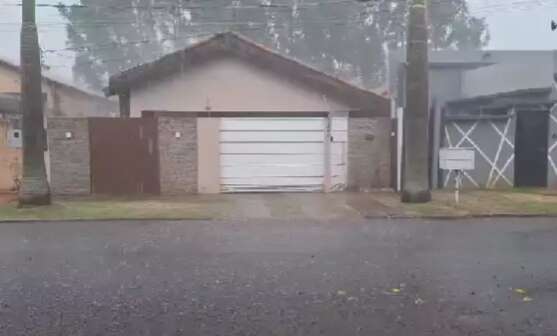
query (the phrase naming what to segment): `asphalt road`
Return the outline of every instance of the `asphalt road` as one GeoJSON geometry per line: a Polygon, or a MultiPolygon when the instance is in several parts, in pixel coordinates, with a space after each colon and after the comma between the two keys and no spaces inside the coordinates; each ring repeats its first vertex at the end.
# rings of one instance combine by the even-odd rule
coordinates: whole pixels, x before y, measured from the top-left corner
{"type": "Polygon", "coordinates": [[[557,335],[557,223],[555,219],[502,219],[496,220],[438,221],[399,221],[385,220],[338,222],[274,221],[238,222],[107,222],[0,224],[0,335],[320,335],[557,335]]]}

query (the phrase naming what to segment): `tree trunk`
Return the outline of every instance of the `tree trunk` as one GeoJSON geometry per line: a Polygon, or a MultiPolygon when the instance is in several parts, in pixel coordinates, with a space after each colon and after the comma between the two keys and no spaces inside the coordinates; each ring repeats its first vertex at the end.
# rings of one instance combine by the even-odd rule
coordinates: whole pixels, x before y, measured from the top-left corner
{"type": "Polygon", "coordinates": [[[410,203],[423,203],[431,201],[431,194],[429,186],[429,144],[428,137],[429,125],[428,121],[429,111],[429,92],[428,33],[425,0],[412,0],[409,15],[407,54],[407,96],[404,119],[404,160],[402,201],[410,203]]]}
{"type": "Polygon", "coordinates": [[[47,205],[51,203],[50,191],[47,179],[44,159],[45,137],[43,110],[43,101],[41,84],[42,80],[41,73],[40,55],[37,30],[35,22],[35,0],[23,0],[22,9],[21,52],[20,62],[21,66],[21,102],[23,145],[23,174],[21,186],[19,192],[19,206],[34,205],[47,205]]]}

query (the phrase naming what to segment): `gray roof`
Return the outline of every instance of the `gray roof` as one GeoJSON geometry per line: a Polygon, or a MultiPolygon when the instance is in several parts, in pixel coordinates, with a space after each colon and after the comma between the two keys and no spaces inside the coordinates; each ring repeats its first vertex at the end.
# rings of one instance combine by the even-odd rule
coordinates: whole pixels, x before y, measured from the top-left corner
{"type": "Polygon", "coordinates": [[[502,101],[514,101],[515,99],[522,100],[526,97],[533,101],[537,103],[549,103],[553,100],[551,96],[553,89],[552,87],[547,87],[543,88],[522,89],[513,91],[497,93],[494,94],[477,96],[469,98],[456,99],[448,102],[449,105],[465,104],[474,103],[484,103],[499,100],[497,103],[500,103],[502,101]]]}
{"type": "Polygon", "coordinates": [[[474,97],[480,95],[487,95],[521,90],[551,88],[554,82],[553,75],[554,71],[554,65],[541,62],[529,62],[520,64],[502,63],[478,69],[464,71],[462,75],[461,91],[462,97],[474,97]]]}
{"type": "MultiPolygon", "coordinates": [[[[503,96],[513,96],[512,100],[521,99],[529,100],[534,96],[540,97],[540,91],[551,90],[551,94],[544,98],[551,101],[555,95],[555,73],[557,73],[557,51],[549,50],[471,50],[463,51],[445,50],[445,51],[430,51],[431,96],[437,101],[443,102],[450,101],[484,103],[488,100],[494,99],[508,101],[503,96]]],[[[404,53],[394,54],[400,60],[404,53]]],[[[393,84],[398,79],[391,79],[393,84]]]]}
{"type": "MultiPolygon", "coordinates": [[[[557,51],[551,50],[433,50],[429,52],[429,59],[430,65],[435,67],[440,66],[453,66],[457,67],[474,66],[485,66],[498,63],[519,63],[530,62],[533,60],[548,60],[557,55],[557,51]]],[[[404,63],[406,59],[406,50],[401,50],[392,54],[394,58],[404,63]]]]}

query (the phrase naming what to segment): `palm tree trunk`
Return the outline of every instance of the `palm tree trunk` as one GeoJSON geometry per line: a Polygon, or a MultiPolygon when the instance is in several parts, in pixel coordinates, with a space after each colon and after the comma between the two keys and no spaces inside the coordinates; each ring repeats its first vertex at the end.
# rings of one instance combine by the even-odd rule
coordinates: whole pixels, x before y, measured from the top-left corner
{"type": "Polygon", "coordinates": [[[407,54],[407,96],[404,119],[404,148],[403,191],[401,196],[402,202],[415,203],[424,203],[431,201],[431,194],[429,186],[429,121],[429,88],[428,35],[428,29],[426,15],[426,0],[412,0],[409,15],[407,54]]]}
{"type": "Polygon", "coordinates": [[[22,9],[22,21],[20,56],[21,70],[21,102],[23,145],[23,168],[22,181],[19,193],[19,205],[47,205],[51,203],[50,191],[47,179],[44,159],[45,137],[43,110],[43,104],[40,55],[37,30],[35,22],[35,0],[23,0],[22,9]]]}

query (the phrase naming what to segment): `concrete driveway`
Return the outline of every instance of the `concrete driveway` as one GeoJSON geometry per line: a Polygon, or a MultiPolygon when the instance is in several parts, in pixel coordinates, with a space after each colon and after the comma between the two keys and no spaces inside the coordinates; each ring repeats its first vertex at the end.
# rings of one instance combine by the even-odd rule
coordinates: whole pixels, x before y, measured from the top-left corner
{"type": "Polygon", "coordinates": [[[22,224],[0,224],[0,335],[276,335],[557,335],[557,266],[557,226],[553,220],[506,220],[442,221],[337,220],[323,221],[291,220],[138,222],[61,222],[22,224]]]}
{"type": "MultiPolygon", "coordinates": [[[[382,193],[333,193],[329,194],[319,193],[271,193],[267,194],[235,194],[207,196],[199,196],[213,198],[226,204],[213,212],[217,213],[219,209],[224,209],[219,216],[226,219],[237,219],[241,218],[256,219],[286,219],[333,220],[356,219],[371,213],[381,216],[388,216],[393,210],[380,202],[382,193]]],[[[392,193],[383,193],[389,196],[395,195],[392,193]]]]}

